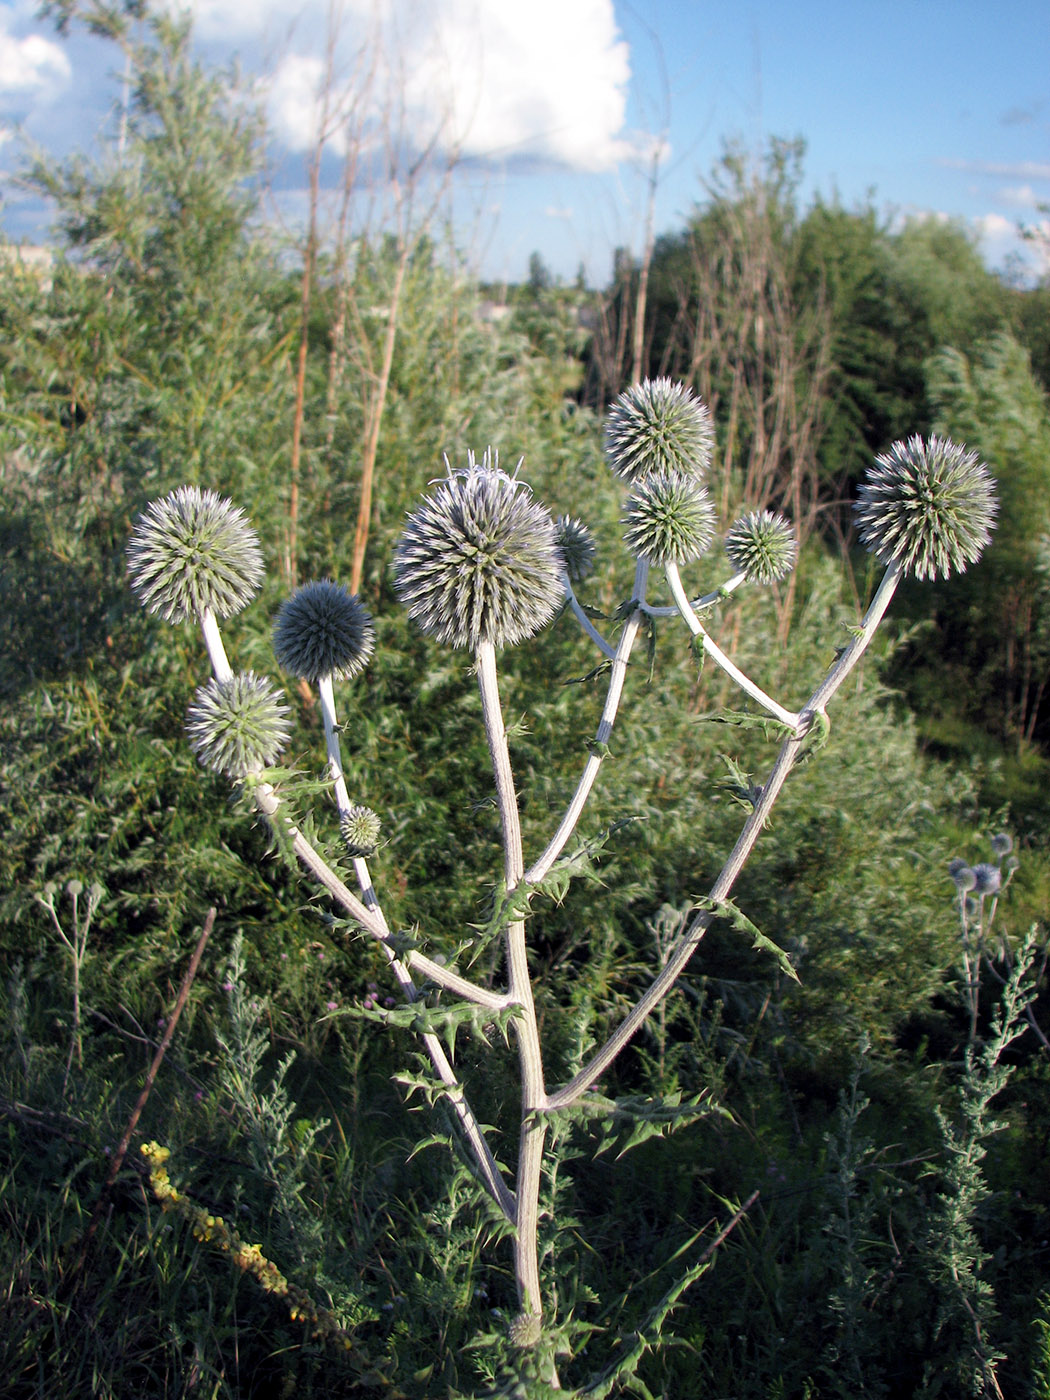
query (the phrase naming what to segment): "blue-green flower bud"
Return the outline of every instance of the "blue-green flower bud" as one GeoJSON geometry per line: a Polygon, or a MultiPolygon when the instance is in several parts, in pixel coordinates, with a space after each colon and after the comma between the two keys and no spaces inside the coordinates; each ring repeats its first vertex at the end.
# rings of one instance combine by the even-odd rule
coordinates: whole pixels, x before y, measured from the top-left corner
{"type": "Polygon", "coordinates": [[[990,863],[980,863],[973,867],[974,884],[972,888],[975,895],[980,896],[998,893],[1001,887],[1001,873],[998,866],[990,863]]]}
{"type": "Polygon", "coordinates": [[[280,608],[273,629],[274,651],[281,668],[313,684],[327,675],[346,680],[364,670],[374,650],[375,632],[371,617],[358,597],[341,585],[325,580],[302,585],[280,608]]]}
{"type": "Polygon", "coordinates": [[[594,567],[595,545],[591,533],[585,524],[576,518],[561,514],[555,522],[556,541],[566,575],[572,584],[578,584],[589,576],[594,567]]]}

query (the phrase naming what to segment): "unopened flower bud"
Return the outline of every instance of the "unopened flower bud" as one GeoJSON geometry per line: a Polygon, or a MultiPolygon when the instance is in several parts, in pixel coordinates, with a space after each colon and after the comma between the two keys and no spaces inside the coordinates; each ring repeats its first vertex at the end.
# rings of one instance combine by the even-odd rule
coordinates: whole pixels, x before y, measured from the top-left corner
{"type": "Polygon", "coordinates": [[[364,806],[354,805],[340,819],[340,830],[348,855],[352,858],[366,858],[371,856],[376,849],[381,832],[381,820],[373,810],[364,806]]]}
{"type": "Polygon", "coordinates": [[[529,638],[549,621],[565,596],[561,582],[561,561],[554,523],[546,509],[534,501],[526,485],[499,469],[497,455],[486,452],[479,466],[470,453],[466,470],[449,471],[448,478],[409,516],[393,560],[395,590],[422,631],[453,647],[476,649],[482,641],[502,648],[529,638]]]}
{"type": "Polygon", "coordinates": [[[223,619],[242,610],[257,590],[263,574],[263,562],[258,539],[242,511],[213,491],[186,486],[151,504],[137,522],[128,545],[127,558],[132,587],[146,608],[173,623],[199,618],[206,610],[223,619]]]}
{"type": "Polygon", "coordinates": [[[927,441],[916,435],[906,442],[898,441],[871,466],[855,502],[860,537],[866,548],[885,564],[897,564],[905,575],[923,579],[948,578],[953,571],[961,572],[978,559],[990,539],[998,507],[994,479],[976,455],[946,439],[933,436],[927,441]]]}
{"type": "Polygon", "coordinates": [[[633,385],[620,395],[610,408],[606,424],[604,442],[607,461],[613,473],[632,484],[659,472],[677,472],[702,479],[709,467],[714,445],[714,431],[709,410],[687,387],[668,378],[658,378],[633,385]]]}
{"type": "Polygon", "coordinates": [[[304,584],[279,609],[273,631],[274,652],[282,669],[314,684],[326,675],[345,680],[357,674],[367,665],[374,649],[375,632],[371,617],[357,596],[341,585],[327,580],[304,584]]]}
{"type": "Polygon", "coordinates": [[[222,681],[213,679],[198,690],[187,716],[186,728],[192,746],[202,764],[233,778],[239,778],[273,765],[289,735],[288,710],[269,681],[248,671],[222,681]]]}
{"type": "Polygon", "coordinates": [[[715,508],[705,487],[696,479],[679,472],[662,471],[638,480],[626,503],[622,523],[627,526],[623,539],[633,554],[656,565],[688,563],[700,557],[709,547],[713,538],[716,519],[715,508]]]}

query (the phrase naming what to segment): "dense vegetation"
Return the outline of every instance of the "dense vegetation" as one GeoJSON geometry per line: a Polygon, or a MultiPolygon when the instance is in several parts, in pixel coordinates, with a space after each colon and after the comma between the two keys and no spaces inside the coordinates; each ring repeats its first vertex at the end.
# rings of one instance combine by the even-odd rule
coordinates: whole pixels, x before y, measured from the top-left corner
{"type": "MultiPolygon", "coordinates": [[[[689,382],[714,410],[718,444],[711,486],[726,521],[744,505],[782,508],[797,524],[803,557],[791,582],[723,607],[717,633],[760,681],[803,695],[819,676],[873,587],[847,505],[872,455],[910,433],[942,431],[978,450],[999,481],[1002,521],[986,558],[964,578],[899,594],[893,627],[835,710],[830,742],[793,780],[737,891],[739,907],[793,959],[799,985],[731,930],[713,929],[678,988],[610,1078],[608,1092],[709,1095],[713,1111],[670,1137],[600,1154],[586,1125],[565,1128],[545,1191],[558,1238],[557,1311],[576,1356],[562,1358],[562,1384],[576,1386],[650,1335],[647,1319],[745,1201],[748,1208],[623,1382],[641,1396],[1050,1396],[1046,1154],[1050,1093],[1042,935],[1023,951],[1049,900],[1050,288],[1013,286],[986,271],[963,229],[933,222],[888,229],[871,210],[797,204],[801,149],[777,142],[757,164],[730,150],[685,228],[658,241],[649,270],[641,366],[629,363],[640,268],[625,254],[604,292],[559,286],[537,265],[500,320],[483,315],[484,290],[443,253],[434,228],[413,226],[307,250],[306,273],[258,216],[263,133],[223,79],[195,66],[185,33],[161,19],[131,26],[100,7],[88,12],[128,47],[136,86],[124,147],[98,165],[37,163],[26,175],[56,206],[56,261],[48,279],[8,261],[0,274],[0,649],[0,960],[3,964],[0,1179],[3,1393],[15,1396],[459,1394],[544,1394],[497,1371],[522,1365],[503,1337],[514,1289],[481,1192],[445,1144],[443,1120],[394,1078],[416,1070],[410,1039],[352,1014],[387,997],[382,959],[347,934],[184,742],[183,716],[204,668],[197,637],[146,618],[126,590],[124,545],[145,503],[183,482],[216,488],[248,510],[271,566],[262,597],[228,629],[242,664],[275,675],[268,625],[291,581],[359,576],[377,626],[377,658],[342,701],[353,787],[385,820],[376,869],[391,922],[453,932],[487,920],[499,868],[485,744],[470,667],[419,635],[395,600],[388,569],[404,513],[449,457],[496,444],[552,510],[584,515],[601,546],[587,601],[611,619],[632,585],[618,542],[621,493],[601,463],[603,406],[639,371],[689,382]],[[170,1178],[204,1214],[226,1219],[337,1320],[337,1337],[313,1336],[188,1214],[161,1212],[137,1147],[152,1138],[170,1149],[170,1178]],[[963,918],[948,861],[991,862],[990,834],[1011,832],[1019,865],[1002,898],[963,918]],[[216,923],[121,1172],[102,1188],[211,906],[216,923]],[[375,473],[363,553],[358,525],[364,467],[375,473]]],[[[669,632],[654,633],[651,676],[638,666],[585,834],[611,832],[593,876],[529,924],[546,1037],[568,1067],[642,986],[736,835],[741,787],[770,765],[769,743],[704,719],[734,702],[669,632]]],[[[527,843],[570,789],[596,716],[591,656],[565,617],[504,661],[527,843]]],[[[459,1063],[482,1076],[482,1117],[497,1124],[514,1085],[499,1053],[459,1040],[459,1063]]],[[[287,681],[301,736],[320,733],[315,694],[287,681]]],[[[301,740],[298,764],[316,777],[323,749],[301,740]]]]}

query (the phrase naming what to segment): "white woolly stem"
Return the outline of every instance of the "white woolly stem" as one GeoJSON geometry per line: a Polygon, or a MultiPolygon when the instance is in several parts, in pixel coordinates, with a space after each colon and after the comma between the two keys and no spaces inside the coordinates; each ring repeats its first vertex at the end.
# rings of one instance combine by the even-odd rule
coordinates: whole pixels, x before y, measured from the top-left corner
{"type": "Polygon", "coordinates": [[[665,574],[678,610],[694,637],[700,638],[705,652],[750,696],[777,718],[793,730],[798,726],[800,716],[787,710],[771,697],[736,666],[707,633],[686,596],[677,567],[673,562],[665,565],[665,574]]]}
{"type": "MultiPolygon", "coordinates": [[[[607,745],[611,736],[626,676],[628,662],[641,625],[648,572],[648,562],[639,560],[636,568],[633,597],[635,606],[625,626],[615,653],[605,703],[595,736],[595,745],[607,745]]],[[[536,883],[544,878],[562,851],[577,824],[601,766],[602,756],[600,751],[589,755],[575,793],[557,830],[542,854],[524,875],[526,883],[536,883]]]]}
{"type": "Polygon", "coordinates": [[[336,807],[341,818],[349,812],[351,805],[347,789],[342,765],[341,748],[338,737],[332,674],[319,677],[318,688],[323,720],[329,769],[333,782],[336,807]]]}
{"type": "Polygon", "coordinates": [[[214,675],[217,681],[226,682],[232,679],[233,673],[225,649],[214,612],[210,609],[204,609],[199,618],[205,643],[214,675]]]}
{"type": "MultiPolygon", "coordinates": [[[[692,601],[691,605],[694,610],[710,608],[723,601],[747,581],[746,571],[739,571],[718,588],[692,601]]],[[[667,617],[679,615],[678,606],[671,606],[643,604],[643,611],[650,617],[667,617]]]]}
{"type": "MultiPolygon", "coordinates": [[[[539,1316],[542,1310],[538,1252],[538,1197],[546,1124],[542,1111],[547,1104],[541,1050],[527,959],[524,920],[516,919],[506,928],[505,939],[509,996],[522,1012],[513,1020],[521,1073],[521,1120],[517,1179],[514,1248],[515,1274],[522,1313],[539,1316]]],[[[492,763],[503,835],[505,884],[509,894],[518,886],[524,873],[519,813],[499,694],[495,652],[492,642],[483,641],[476,647],[475,658],[485,727],[492,763]]]]}

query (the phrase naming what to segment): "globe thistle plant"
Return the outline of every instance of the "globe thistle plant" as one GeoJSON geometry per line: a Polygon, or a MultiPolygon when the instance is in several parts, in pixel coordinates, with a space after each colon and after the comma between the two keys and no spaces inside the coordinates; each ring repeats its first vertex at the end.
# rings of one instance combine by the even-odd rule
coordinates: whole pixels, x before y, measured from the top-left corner
{"type": "Polygon", "coordinates": [[[342,816],[340,822],[340,830],[348,855],[352,858],[368,858],[376,851],[381,831],[381,820],[372,809],[359,805],[352,805],[342,816]]]}
{"type": "Polygon", "coordinates": [[[860,490],[855,506],[861,542],[885,564],[896,564],[904,575],[923,580],[949,577],[977,560],[990,539],[997,511],[994,479],[975,453],[935,435],[927,441],[918,436],[898,442],[876,460],[860,490]]]}
{"type": "Polygon", "coordinates": [[[749,581],[759,584],[770,584],[783,578],[794,568],[797,556],[797,544],[789,522],[779,513],[763,510],[749,512],[735,522],[726,536],[725,549],[731,565],[737,573],[743,573],[749,581]]]}
{"type": "Polygon", "coordinates": [[[200,618],[209,612],[222,619],[243,610],[259,586],[263,573],[263,561],[257,537],[243,511],[213,491],[187,485],[154,502],[138,520],[127,549],[128,566],[132,587],[148,610],[173,623],[200,618]]]}
{"type": "Polygon", "coordinates": [[[358,598],[343,586],[327,580],[308,583],[300,587],[280,608],[273,629],[274,653],[283,669],[314,684],[326,675],[347,680],[364,669],[374,652],[375,632],[371,617],[358,598]]]}
{"type": "Polygon", "coordinates": [[[186,726],[190,742],[202,764],[232,778],[238,779],[273,765],[289,735],[288,710],[269,681],[250,672],[233,675],[229,680],[212,680],[198,690],[188,712],[186,726]]]}
{"type": "Polygon", "coordinates": [[[467,469],[452,471],[408,518],[393,560],[395,590],[422,631],[453,647],[475,649],[483,642],[501,648],[528,639],[548,622],[563,599],[561,580],[562,559],[553,520],[522,483],[499,469],[497,455],[486,452],[479,465],[469,453],[467,469]]]}
{"type": "Polygon", "coordinates": [[[571,584],[578,584],[589,576],[594,566],[595,546],[593,537],[585,524],[576,518],[561,514],[556,521],[556,541],[566,575],[571,584]]]}
{"type": "Polygon", "coordinates": [[[604,445],[608,464],[616,475],[633,484],[656,473],[673,472],[702,478],[708,469],[714,446],[714,431],[709,410],[687,387],[664,377],[629,387],[611,406],[606,423],[604,445]]]}
{"type": "Polygon", "coordinates": [[[638,481],[626,503],[622,523],[627,526],[623,540],[637,557],[656,565],[688,563],[700,557],[709,547],[713,538],[716,520],[715,508],[705,487],[695,479],[679,472],[662,471],[638,481]]]}

